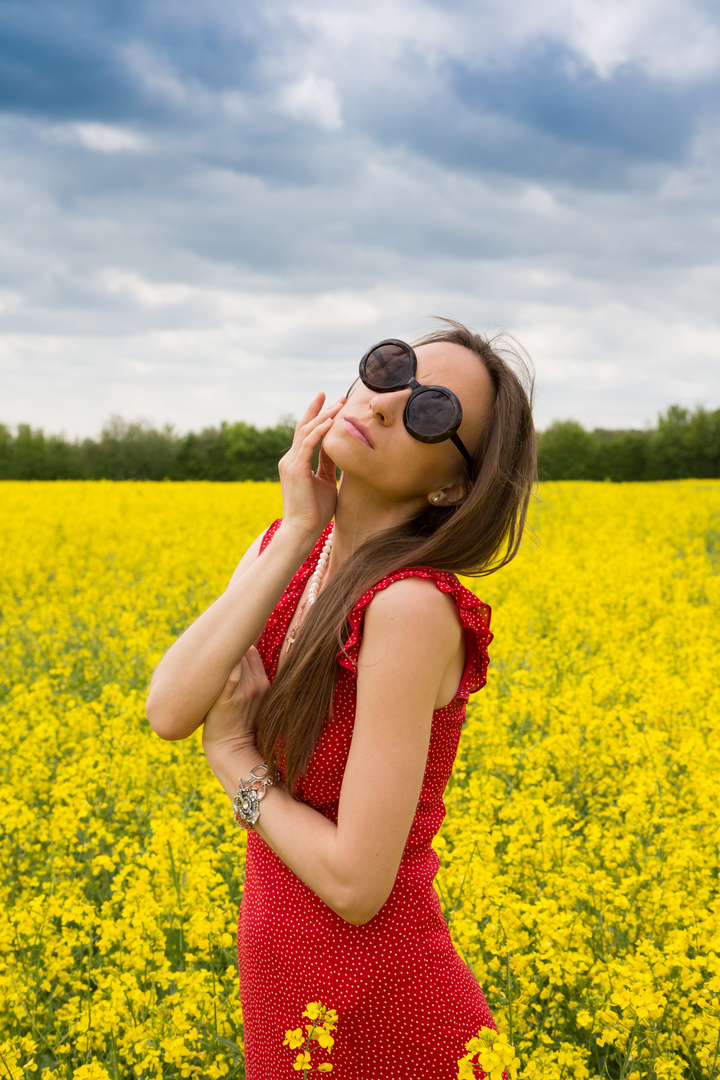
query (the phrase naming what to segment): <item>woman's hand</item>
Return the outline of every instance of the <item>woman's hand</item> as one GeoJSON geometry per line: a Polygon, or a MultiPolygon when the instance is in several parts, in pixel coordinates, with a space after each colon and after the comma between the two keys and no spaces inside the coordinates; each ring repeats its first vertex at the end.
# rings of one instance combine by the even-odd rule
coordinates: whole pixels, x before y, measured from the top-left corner
{"type": "Polygon", "coordinates": [[[233,667],[219,696],[206,715],[203,730],[203,748],[209,757],[211,752],[224,751],[231,752],[256,748],[256,721],[261,703],[270,686],[260,655],[255,646],[251,646],[243,658],[233,667]]]}
{"type": "Polygon", "coordinates": [[[324,393],[320,392],[313,400],[296,427],[292,446],[280,461],[278,466],[281,483],[283,502],[283,526],[296,528],[300,533],[316,539],[334,515],[337,498],[337,488],[334,463],[321,445],[317,473],[312,472],[312,461],[313,455],[346,399],[342,398],[331,406],[323,410],[324,393]]]}

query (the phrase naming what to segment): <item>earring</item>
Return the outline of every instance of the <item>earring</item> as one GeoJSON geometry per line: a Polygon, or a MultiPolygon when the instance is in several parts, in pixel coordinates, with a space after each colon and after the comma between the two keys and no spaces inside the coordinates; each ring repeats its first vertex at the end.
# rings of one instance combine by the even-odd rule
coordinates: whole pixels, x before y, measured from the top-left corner
{"type": "Polygon", "coordinates": [[[433,496],[431,501],[436,505],[439,501],[441,497],[439,494],[437,494],[433,496]]]}

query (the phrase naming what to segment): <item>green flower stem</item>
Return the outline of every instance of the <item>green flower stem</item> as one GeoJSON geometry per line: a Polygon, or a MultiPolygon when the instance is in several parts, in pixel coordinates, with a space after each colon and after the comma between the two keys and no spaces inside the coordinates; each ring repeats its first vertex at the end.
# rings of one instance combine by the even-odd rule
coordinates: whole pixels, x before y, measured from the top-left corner
{"type": "MultiPolygon", "coordinates": [[[[314,1021],[311,1029],[307,1036],[305,1047],[305,1050],[308,1050],[310,1045],[311,1040],[319,1019],[314,1021]]],[[[307,1080],[308,1071],[312,1071],[312,1065],[308,1068],[306,1065],[303,1072],[303,1080],[307,1080]]],[[[312,1053],[311,1051],[308,1052],[312,1053]]]]}

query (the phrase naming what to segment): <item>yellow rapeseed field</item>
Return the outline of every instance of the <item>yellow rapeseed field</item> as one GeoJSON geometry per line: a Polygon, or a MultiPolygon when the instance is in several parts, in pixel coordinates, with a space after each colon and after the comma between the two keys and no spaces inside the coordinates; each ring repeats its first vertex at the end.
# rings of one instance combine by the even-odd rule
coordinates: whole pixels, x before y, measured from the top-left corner
{"type": "MultiPolygon", "coordinates": [[[[488,1055],[517,1056],[519,1078],[569,1080],[599,1077],[709,1080],[720,1075],[720,481],[651,484],[544,484],[531,512],[535,535],[510,567],[470,584],[493,608],[491,662],[487,687],[472,700],[437,845],[442,864],[438,886],[455,943],[483,985],[502,1032],[494,1051],[486,1034],[476,1040],[458,1069],[469,1078],[488,1055]]],[[[170,745],[152,735],[143,712],[150,672],[174,637],[220,592],[250,541],[282,511],[278,484],[7,482],[0,484],[0,693],[0,832],[0,1078],[58,1080],[244,1077],[234,938],[243,867],[244,835],[231,820],[228,803],[205,763],[198,738],[170,745]]],[[[277,1035],[280,1045],[303,1019],[297,1015],[277,1035]]],[[[288,1044],[288,1078],[298,1051],[288,1044]]]]}

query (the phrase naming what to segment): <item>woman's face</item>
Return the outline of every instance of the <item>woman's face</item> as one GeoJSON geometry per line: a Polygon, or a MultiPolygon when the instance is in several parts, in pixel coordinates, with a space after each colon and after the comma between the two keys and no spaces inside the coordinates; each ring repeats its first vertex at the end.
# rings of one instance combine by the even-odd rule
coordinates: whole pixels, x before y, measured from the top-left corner
{"type": "MultiPolygon", "coordinates": [[[[378,394],[358,380],[354,385],[346,403],[339,411],[323,442],[326,452],[343,472],[365,482],[386,499],[393,502],[416,501],[451,485],[457,490],[458,482],[465,474],[463,457],[450,438],[435,444],[422,443],[408,432],[403,421],[403,412],[411,392],[410,388],[378,394]],[[367,432],[367,442],[353,421],[361,425],[367,432]]],[[[474,353],[460,345],[444,342],[434,342],[416,347],[418,383],[443,386],[453,391],[462,404],[463,416],[458,435],[472,456],[478,443],[492,400],[492,384],[487,369],[474,353]]]]}

